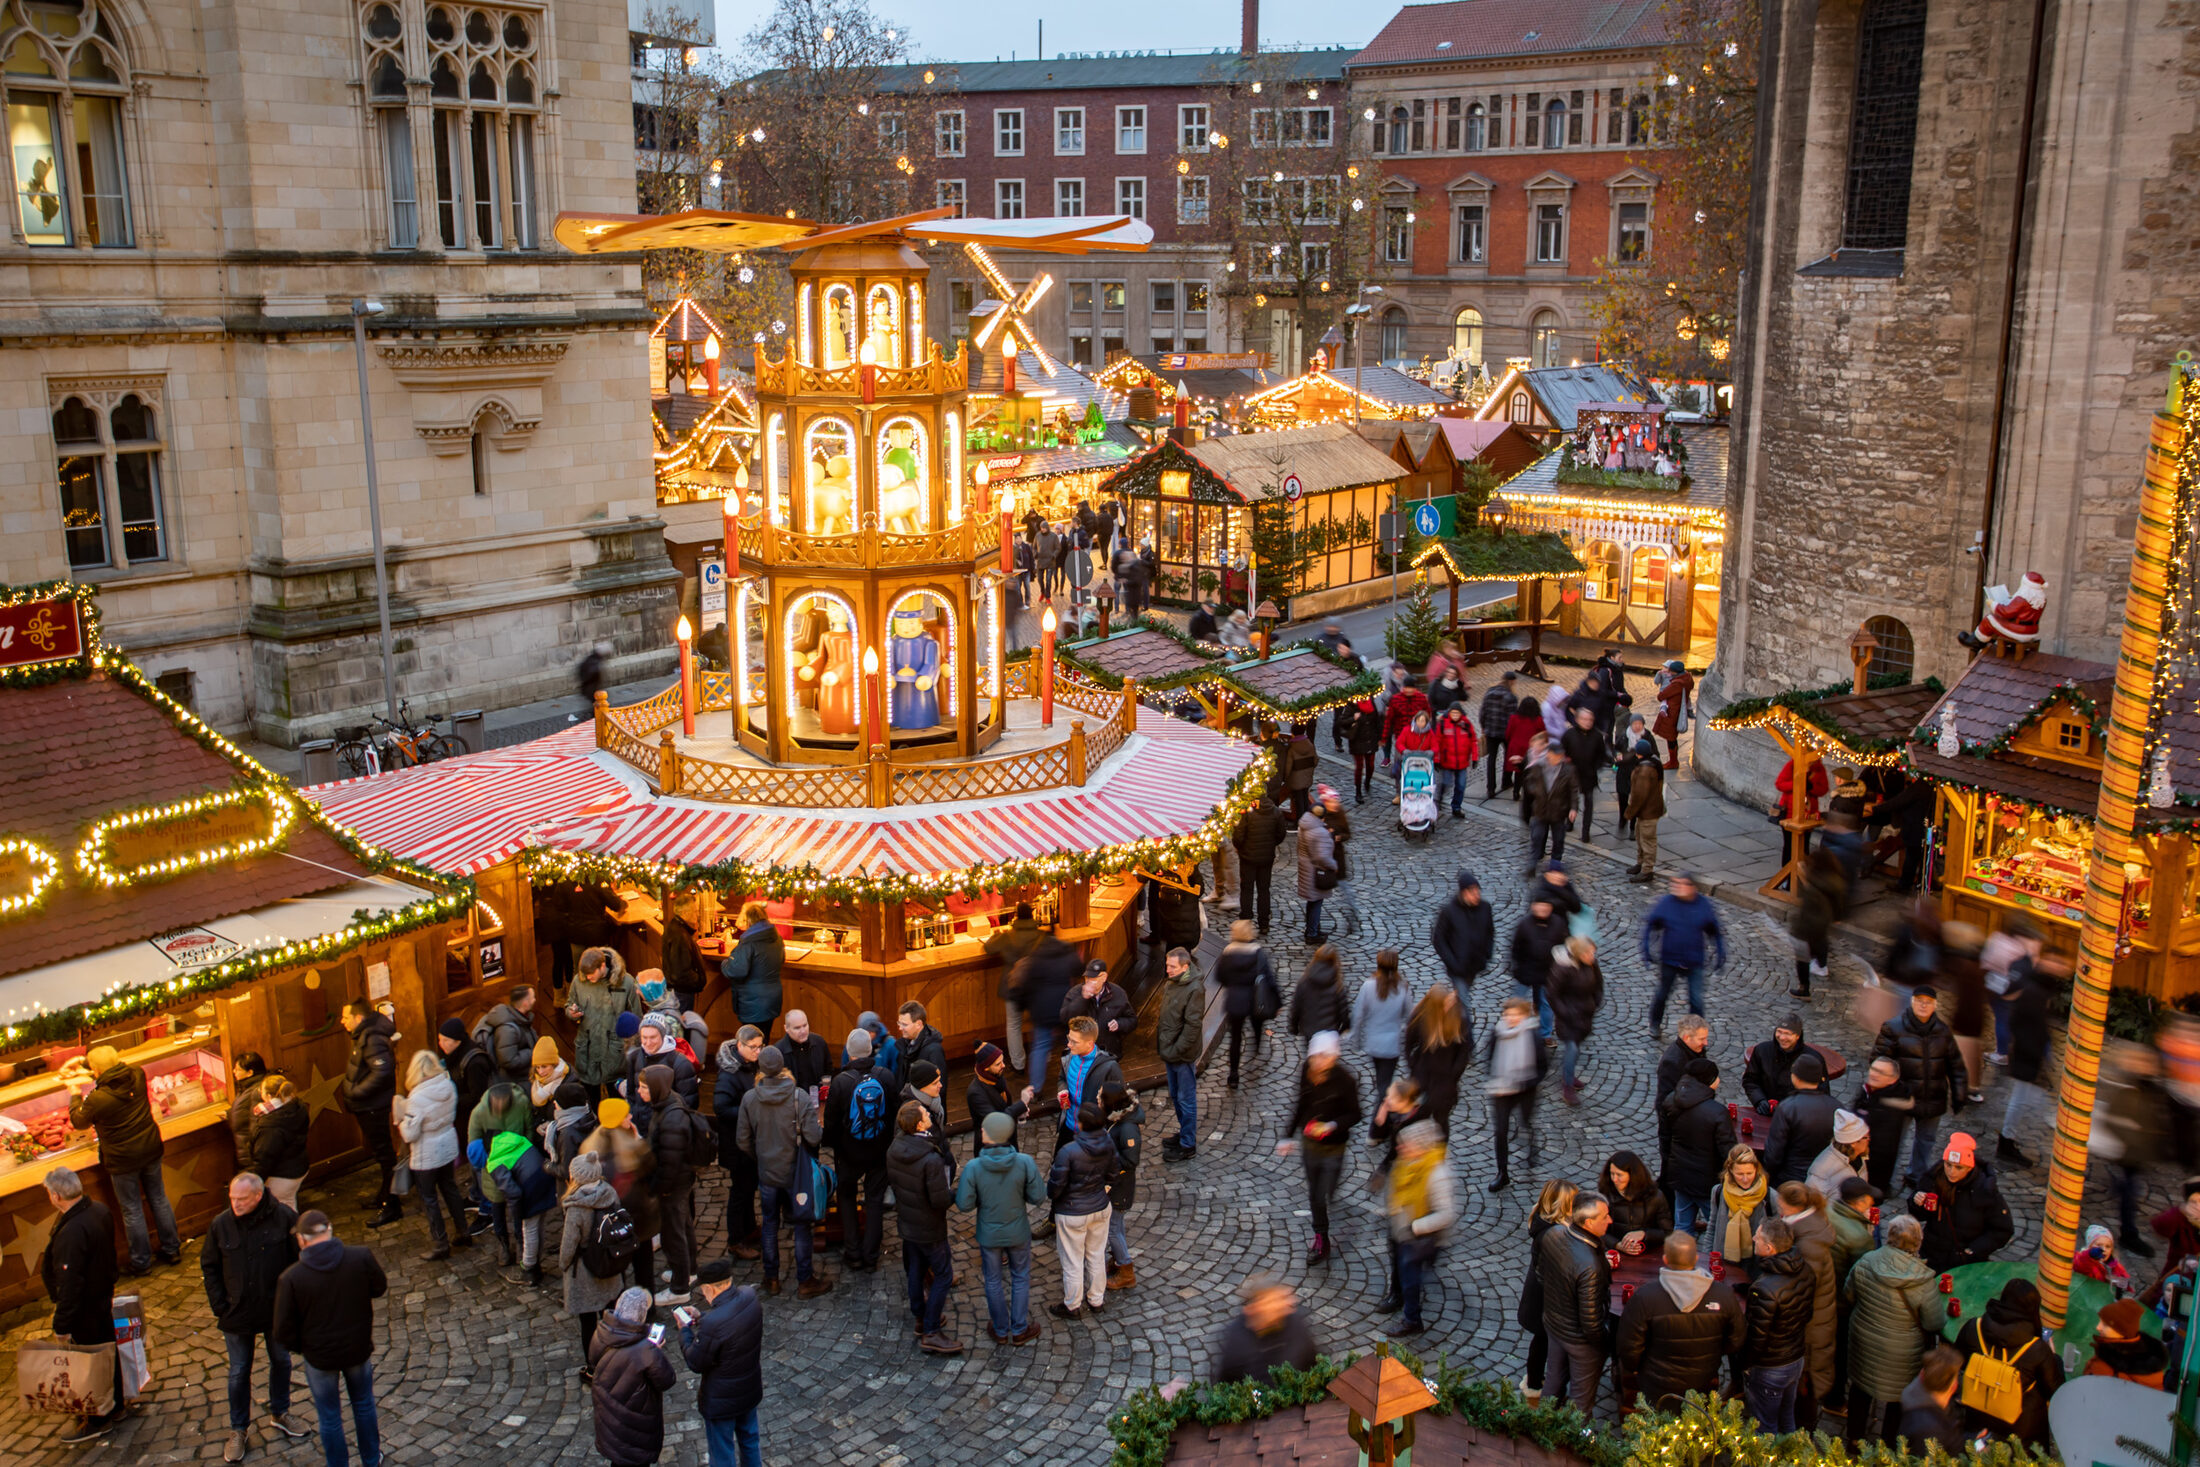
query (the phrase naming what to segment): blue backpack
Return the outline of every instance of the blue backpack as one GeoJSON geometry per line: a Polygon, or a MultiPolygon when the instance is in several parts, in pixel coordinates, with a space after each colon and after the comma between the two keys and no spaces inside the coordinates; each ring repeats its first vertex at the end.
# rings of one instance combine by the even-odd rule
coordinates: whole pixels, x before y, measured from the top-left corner
{"type": "Polygon", "coordinates": [[[860,1142],[874,1142],[884,1138],[887,1127],[885,1090],[874,1071],[860,1079],[850,1095],[846,1127],[847,1133],[852,1140],[860,1142]]]}

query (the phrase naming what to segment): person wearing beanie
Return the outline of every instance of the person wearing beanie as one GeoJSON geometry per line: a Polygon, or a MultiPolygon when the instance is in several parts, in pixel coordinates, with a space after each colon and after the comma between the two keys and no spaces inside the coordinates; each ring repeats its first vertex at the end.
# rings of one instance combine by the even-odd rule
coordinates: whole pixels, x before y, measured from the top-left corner
{"type": "Polygon", "coordinates": [[[1494,955],[1495,935],[1493,908],[1483,899],[1479,878],[1473,870],[1460,869],[1455,882],[1455,897],[1440,904],[1430,930],[1430,944],[1454,987],[1459,991],[1463,1011],[1471,1011],[1470,985],[1486,970],[1494,955]]]}
{"type": "Polygon", "coordinates": [[[944,1332],[944,1313],[953,1272],[947,1215],[954,1202],[952,1164],[930,1134],[936,1122],[932,1109],[912,1100],[901,1106],[896,1117],[897,1136],[888,1149],[887,1170],[896,1199],[895,1211],[905,1269],[908,1300],[920,1349],[929,1354],[947,1355],[960,1354],[965,1347],[944,1332]]]}
{"type": "MultiPolygon", "coordinates": [[[[99,1161],[113,1187],[124,1224],[129,1252],[126,1274],[145,1274],[156,1257],[169,1265],[181,1260],[182,1241],[164,1187],[162,1163],[164,1141],[151,1107],[145,1071],[123,1061],[115,1047],[103,1044],[91,1048],[81,1069],[71,1063],[62,1074],[69,1092],[68,1111],[72,1128],[97,1132],[99,1161]],[[151,1238],[157,1230],[159,1244],[157,1256],[151,1238]]],[[[386,1091],[381,1113],[381,1148],[394,1154],[389,1141],[386,1091]]],[[[362,1117],[363,1131],[372,1128],[372,1118],[362,1117]]],[[[389,1069],[394,1082],[394,1058],[389,1069]]]]}
{"type": "Polygon", "coordinates": [[[1632,825],[1637,849],[1636,865],[1629,872],[1630,883],[1646,885],[1654,880],[1658,849],[1657,829],[1666,812],[1662,766],[1657,757],[1655,745],[1648,737],[1641,737],[1630,748],[1632,767],[1622,801],[1621,818],[1632,825]]]}
{"type": "MultiPolygon", "coordinates": [[[[462,1021],[452,1017],[438,1027],[436,1045],[458,1091],[454,1133],[463,1151],[464,1129],[489,1086],[495,1081],[495,1066],[488,1053],[475,1043],[462,1021]]],[[[476,1235],[492,1226],[492,1211],[479,1181],[461,1155],[456,1165],[456,1174],[463,1177],[463,1185],[476,1214],[467,1231],[476,1235]]]]}
{"type": "Polygon", "coordinates": [[[827,1093],[822,1124],[825,1144],[835,1153],[845,1268],[866,1273],[878,1267],[882,1242],[884,1197],[888,1186],[887,1154],[894,1138],[894,1118],[898,1085],[892,1071],[875,1062],[872,1033],[860,1026],[847,1033],[844,1065],[833,1077],[827,1093]]]}
{"type": "Polygon", "coordinates": [[[629,1102],[616,1096],[606,1098],[597,1105],[598,1127],[583,1141],[581,1154],[597,1156],[603,1180],[612,1186],[630,1215],[636,1247],[629,1263],[634,1282],[655,1290],[656,1280],[653,1239],[662,1232],[656,1195],[650,1183],[656,1163],[653,1152],[636,1127],[629,1102]]]}
{"type": "Polygon", "coordinates": [[[1082,1016],[1092,1018],[1099,1027],[1099,1046],[1120,1062],[1126,1041],[1136,1025],[1135,1010],[1125,989],[1112,981],[1108,967],[1104,962],[1094,960],[1087,963],[1080,986],[1064,996],[1060,1009],[1064,1022],[1082,1016]]]}
{"type": "Polygon", "coordinates": [[[699,1315],[691,1309],[678,1313],[681,1350],[689,1368],[697,1374],[696,1401],[705,1426],[709,1467],[760,1467],[762,1460],[758,1406],[763,1391],[762,1366],[763,1314],[755,1288],[732,1285],[733,1261],[721,1257],[704,1264],[696,1277],[706,1307],[699,1315]]]}
{"type": "Polygon", "coordinates": [[[1792,1063],[1789,1074],[1791,1094],[1773,1113],[1765,1160],[1773,1185],[1805,1180],[1818,1156],[1832,1143],[1838,1107],[1825,1088],[1825,1064],[1817,1053],[1806,1049],[1792,1063]]]}
{"type": "Polygon", "coordinates": [[[1240,870],[1238,919],[1256,922],[1260,933],[1266,933],[1271,917],[1272,879],[1277,855],[1289,830],[1288,820],[1269,795],[1263,792],[1254,807],[1241,818],[1232,838],[1240,870]]]}
{"type": "Polygon", "coordinates": [[[963,1169],[956,1185],[955,1204],[960,1211],[976,1213],[974,1239],[979,1252],[991,1335],[997,1343],[1026,1344],[1037,1338],[1039,1331],[1029,1314],[1032,1232],[1027,1209],[1047,1201],[1047,1189],[1036,1161],[1015,1146],[1016,1122],[1005,1110],[986,1114],[979,1127],[982,1146],[977,1158],[963,1169]]]}
{"type": "Polygon", "coordinates": [[[1308,1264],[1323,1262],[1330,1256],[1330,1207],[1341,1177],[1351,1133],[1364,1117],[1356,1081],[1340,1061],[1341,1041],[1334,1031],[1324,1031],[1311,1036],[1293,1110],[1276,1149],[1279,1156],[1301,1153],[1312,1214],[1312,1237],[1306,1253],[1308,1264]]]}
{"type": "Polygon", "coordinates": [[[587,1363],[601,1314],[615,1303],[625,1287],[625,1264],[618,1264],[609,1275],[597,1275],[589,1264],[588,1246],[597,1240],[603,1218],[621,1206],[619,1196],[605,1176],[602,1157],[589,1151],[573,1157],[560,1202],[563,1220],[558,1259],[565,1310],[575,1318],[581,1338],[583,1364],[580,1374],[584,1384],[593,1377],[587,1363]]]}
{"type": "MultiPolygon", "coordinates": [[[[1881,1196],[1863,1177],[1851,1176],[1843,1181],[1826,1206],[1825,1214],[1834,1231],[1834,1260],[1837,1285],[1845,1290],[1847,1278],[1855,1263],[1875,1246],[1876,1227],[1872,1216],[1881,1196]]],[[[1845,1303],[1841,1315],[1844,1331],[1847,1316],[1845,1303]]]]}
{"type": "Polygon", "coordinates": [[[535,1041],[531,1056],[529,1091],[535,1125],[538,1129],[549,1119],[557,1092],[571,1077],[570,1067],[561,1056],[555,1039],[545,1035],[535,1041]]]}
{"type": "Polygon", "coordinates": [[[528,1082],[538,1036],[533,1015],[536,999],[534,987],[522,984],[509,988],[507,1000],[492,1007],[473,1025],[473,1037],[491,1057],[499,1079],[523,1088],[528,1082]]]}
{"type": "Polygon", "coordinates": [[[1953,1345],[1966,1364],[1976,1354],[2013,1366],[2018,1378],[2020,1406],[2014,1420],[1998,1420],[1974,1408],[1973,1421],[1996,1437],[2008,1437],[2042,1449],[2049,1445],[2048,1403],[2065,1381],[2060,1354],[2044,1340],[2038,1289],[2029,1279],[2011,1278],[1980,1314],[1964,1320],[1953,1345]]]}
{"type": "Polygon", "coordinates": [[[1988,1258],[2015,1236],[2012,1218],[1989,1168],[1978,1158],[1975,1140],[1963,1131],[1951,1134],[1941,1157],[1910,1195],[1909,1210],[1924,1226],[1922,1257],[1938,1273],[1988,1258]]]}
{"type": "MultiPolygon", "coordinates": [[[[1119,1164],[1102,1109],[1096,1101],[1076,1106],[1074,1140],[1058,1148],[1049,1172],[1048,1192],[1054,1204],[1055,1233],[1061,1266],[1063,1299],[1048,1308],[1059,1319],[1073,1320],[1105,1309],[1106,1284],[1104,1267],[1110,1205],[1108,1192],[1119,1164]]],[[[1080,1020],[1072,1030],[1072,1044],[1078,1042],[1080,1026],[1090,1026],[1090,1020],[1080,1020]]]]}
{"type": "Polygon", "coordinates": [[[600,1454],[615,1467],[640,1467],[657,1462],[662,1452],[664,1432],[663,1396],[676,1382],[677,1374],[661,1343],[648,1333],[649,1295],[644,1289],[631,1288],[622,1293],[609,1315],[601,1321],[589,1350],[595,1444],[600,1454]]]}
{"type": "Polygon", "coordinates": [[[673,1086],[692,1111],[700,1105],[700,1079],[696,1064],[679,1050],[680,1027],[676,1017],[652,1011],[640,1017],[637,1044],[627,1053],[625,1079],[615,1082],[613,1087],[629,1101],[637,1131],[654,1142],[654,1103],[640,1096],[637,1085],[644,1068],[661,1065],[673,1071],[673,1086]]]}
{"type": "Polygon", "coordinates": [[[744,1025],[718,1047],[712,1118],[717,1134],[717,1161],[727,1175],[729,1188],[726,1227],[728,1246],[734,1257],[751,1261],[760,1256],[757,1246],[757,1181],[752,1159],[738,1146],[736,1135],[741,1103],[757,1078],[757,1064],[766,1040],[758,1026],[744,1025]]]}
{"type": "MultiPolygon", "coordinates": [[[[756,1164],[762,1213],[762,1248],[765,1293],[775,1295],[780,1291],[779,1229],[783,1213],[793,1213],[797,1165],[804,1164],[799,1148],[819,1146],[824,1134],[810,1090],[797,1086],[778,1047],[767,1045],[760,1051],[757,1081],[741,1102],[736,1143],[756,1164]]],[[[812,1271],[813,1223],[798,1219],[791,1222],[799,1298],[815,1297],[832,1289],[831,1279],[812,1271]]]]}
{"type": "Polygon", "coordinates": [[[598,1123],[594,1107],[590,1105],[587,1089],[576,1081],[569,1079],[559,1085],[552,1097],[550,1116],[539,1128],[547,1166],[562,1185],[569,1181],[571,1164],[598,1123]]]}
{"type": "Polygon", "coordinates": [[[1820,1152],[1803,1180],[1822,1196],[1839,1197],[1843,1183],[1852,1178],[1868,1179],[1869,1128],[1863,1117],[1844,1109],[1835,1109],[1830,1143],[1820,1152]]]}
{"type": "Polygon", "coordinates": [[[1144,1113],[1135,1091],[1122,1081],[1112,1081],[1102,1086],[1099,1100],[1118,1159],[1118,1171],[1109,1188],[1111,1208],[1107,1251],[1107,1285],[1110,1290],[1134,1287],[1136,1278],[1127,1237],[1127,1211],[1136,1201],[1136,1170],[1142,1155],[1142,1128],[1144,1113]]]}
{"type": "Polygon", "coordinates": [[[656,1303],[669,1306],[688,1302],[688,1282],[695,1260],[695,1194],[699,1170],[714,1158],[715,1137],[707,1121],[691,1108],[668,1064],[658,1062],[643,1067],[638,1085],[652,1109],[648,1140],[656,1163],[649,1183],[658,1203],[661,1239],[669,1271],[655,1297],[656,1303]]]}
{"type": "Polygon", "coordinates": [[[1242,917],[1231,926],[1229,940],[1216,961],[1214,977],[1224,996],[1224,1011],[1229,1027],[1229,1062],[1227,1088],[1235,1089],[1239,1085],[1241,1042],[1246,1027],[1251,1026],[1254,1057],[1260,1056],[1265,1024],[1281,1006],[1274,964],[1255,923],[1242,917]]]}
{"type": "Polygon", "coordinates": [[[2084,1374],[2122,1378],[2158,1390],[2163,1388],[2168,1353],[2160,1340],[2143,1334],[2142,1323],[2145,1312],[2138,1300],[2126,1298],[2114,1301],[2100,1311],[2093,1341],[2093,1356],[2084,1374]]]}
{"type": "Polygon", "coordinates": [[[1772,1038],[1758,1043],[1750,1051],[1745,1062],[1743,1085],[1746,1101],[1760,1117],[1771,1118],[1776,1104],[1787,1100],[1793,1093],[1792,1068],[1801,1057],[1810,1052],[1803,1043],[1804,1029],[1800,1015],[1791,1013],[1775,1024],[1772,1038]]]}
{"type": "Polygon", "coordinates": [[[908,1066],[908,1080],[898,1096],[897,1105],[914,1102],[923,1105],[933,1118],[925,1135],[946,1163],[952,1178],[955,1160],[946,1134],[946,1116],[943,1092],[945,1068],[927,1059],[917,1059],[908,1066]]]}
{"type": "Polygon", "coordinates": [[[989,1043],[980,1043],[974,1057],[974,1071],[966,1091],[966,1105],[973,1127],[974,1155],[981,1153],[984,1145],[984,1122],[994,1114],[1002,1114],[1009,1122],[1009,1143],[1014,1146],[1017,1126],[1029,1115],[1029,1103],[1009,1083],[1007,1058],[999,1047],[989,1043]]]}
{"type": "Polygon", "coordinates": [[[617,1038],[623,1044],[632,1042],[638,1036],[640,1025],[640,1015],[631,1011],[619,1013],[614,1022],[614,1031],[617,1038]]]}

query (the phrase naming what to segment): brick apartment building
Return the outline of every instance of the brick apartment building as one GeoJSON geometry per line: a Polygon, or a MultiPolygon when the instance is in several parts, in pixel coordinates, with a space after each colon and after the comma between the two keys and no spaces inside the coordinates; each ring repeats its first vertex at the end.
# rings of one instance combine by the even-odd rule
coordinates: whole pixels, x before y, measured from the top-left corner
{"type": "Polygon", "coordinates": [[[1600,259],[1655,259],[1658,176],[1645,133],[1657,47],[1664,34],[1660,0],[1459,0],[1404,8],[1347,66],[1355,125],[1366,128],[1385,177],[1373,275],[1389,274],[1377,321],[1384,360],[1440,356],[1455,345],[1463,357],[1496,363],[1523,354],[1542,367],[1593,357],[1595,329],[1586,306],[1600,259]]]}
{"type": "MultiPolygon", "coordinates": [[[[1244,323],[1226,313],[1220,286],[1229,251],[1207,240],[1214,178],[1195,167],[1180,175],[1175,160],[1207,153],[1213,98],[1256,64],[1252,52],[1125,52],[1009,62],[920,65],[889,69],[883,90],[910,99],[904,121],[911,148],[925,152],[935,201],[979,217],[1032,218],[1122,213],[1147,220],[1156,235],[1148,252],[1069,257],[994,252],[1003,272],[1019,286],[1043,269],[1057,282],[1030,315],[1041,340],[1077,366],[1097,368],[1119,353],[1227,351],[1244,338],[1244,323]]],[[[1324,129],[1348,125],[1342,77],[1353,50],[1344,48],[1261,54],[1257,66],[1285,74],[1322,94],[1308,106],[1324,129]]],[[[945,341],[965,334],[971,306],[993,294],[960,251],[939,258],[946,288],[933,291],[931,329],[945,341]]]]}

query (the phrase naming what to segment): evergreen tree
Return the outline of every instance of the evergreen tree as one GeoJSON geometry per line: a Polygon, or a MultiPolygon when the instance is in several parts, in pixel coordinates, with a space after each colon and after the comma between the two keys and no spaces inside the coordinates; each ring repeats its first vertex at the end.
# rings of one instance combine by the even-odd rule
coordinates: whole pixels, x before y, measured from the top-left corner
{"type": "Polygon", "coordinates": [[[1418,576],[1413,594],[1384,628],[1384,648],[1392,659],[1414,670],[1424,667],[1436,651],[1444,633],[1443,622],[1434,606],[1425,576],[1418,576]]]}

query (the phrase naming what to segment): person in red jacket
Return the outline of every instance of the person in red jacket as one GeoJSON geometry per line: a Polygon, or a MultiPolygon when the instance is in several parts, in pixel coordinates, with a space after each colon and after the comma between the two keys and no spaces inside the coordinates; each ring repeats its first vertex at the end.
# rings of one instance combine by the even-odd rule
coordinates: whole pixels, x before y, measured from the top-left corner
{"type": "Polygon", "coordinates": [[[1479,739],[1463,703],[1454,703],[1436,724],[1434,759],[1437,771],[1437,803],[1441,807],[1448,793],[1452,818],[1464,819],[1462,805],[1468,775],[1477,765],[1480,755],[1479,739]]]}
{"type": "Polygon", "coordinates": [[[1537,735],[1545,732],[1540,704],[1534,698],[1522,698],[1507,721],[1505,738],[1505,765],[1507,782],[1514,790],[1516,802],[1520,801],[1524,788],[1521,778],[1530,760],[1530,744],[1537,735]]]}
{"type": "MultiPolygon", "coordinates": [[[[1436,734],[1430,712],[1425,706],[1414,714],[1409,727],[1403,729],[1397,734],[1395,742],[1397,770],[1401,779],[1405,759],[1409,754],[1422,753],[1430,755],[1433,763],[1436,744],[1436,734]]],[[[1400,796],[1394,792],[1393,804],[1400,803],[1400,796]]]]}
{"type": "MultiPolygon", "coordinates": [[[[1810,768],[1803,801],[1807,813],[1798,817],[1796,813],[1795,772],[1793,759],[1784,763],[1776,779],[1777,798],[1774,813],[1774,819],[1805,818],[1816,821],[1820,816],[1820,801],[1828,793],[1829,781],[1823,760],[1814,760],[1810,768]]],[[[1783,830],[1783,864],[1792,858],[1793,833],[1783,830]]],[[[1807,830],[1803,835],[1803,852],[1807,855],[1809,848],[1807,830]]]]}
{"type": "MultiPolygon", "coordinates": [[[[1429,701],[1418,677],[1408,674],[1402,686],[1391,696],[1385,713],[1384,742],[1386,750],[1393,750],[1401,732],[1411,727],[1416,714],[1431,712],[1429,701]]],[[[1386,759],[1386,766],[1392,761],[1386,759]]]]}

